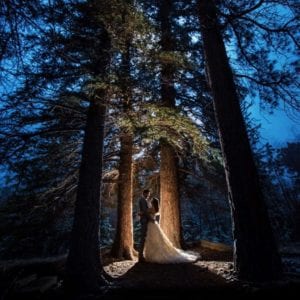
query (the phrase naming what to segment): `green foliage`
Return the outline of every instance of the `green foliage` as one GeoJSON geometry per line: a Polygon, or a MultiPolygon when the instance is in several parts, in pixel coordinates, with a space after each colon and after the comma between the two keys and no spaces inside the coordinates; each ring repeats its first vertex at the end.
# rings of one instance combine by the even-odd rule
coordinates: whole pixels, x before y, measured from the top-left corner
{"type": "Polygon", "coordinates": [[[159,63],[163,64],[167,64],[171,65],[176,68],[178,68],[191,69],[192,67],[184,55],[181,53],[173,51],[159,51],[159,53],[157,55],[157,59],[159,63]]]}
{"type": "Polygon", "coordinates": [[[139,133],[147,144],[156,141],[165,141],[174,147],[179,153],[188,153],[206,159],[212,154],[217,155],[216,151],[210,147],[209,141],[201,133],[199,129],[193,121],[182,113],[181,113],[179,109],[168,108],[152,104],[148,104],[139,108],[139,110],[134,112],[134,111],[120,118],[118,123],[120,127],[126,130],[139,133]]]}
{"type": "Polygon", "coordinates": [[[113,0],[111,1],[99,1],[96,3],[96,7],[98,14],[98,18],[104,25],[107,30],[110,34],[112,41],[112,45],[114,50],[124,51],[126,46],[126,41],[131,40],[136,47],[145,47],[145,44],[141,41],[145,41],[146,38],[150,36],[154,29],[145,17],[142,11],[133,5],[133,1],[119,0],[113,0]]]}

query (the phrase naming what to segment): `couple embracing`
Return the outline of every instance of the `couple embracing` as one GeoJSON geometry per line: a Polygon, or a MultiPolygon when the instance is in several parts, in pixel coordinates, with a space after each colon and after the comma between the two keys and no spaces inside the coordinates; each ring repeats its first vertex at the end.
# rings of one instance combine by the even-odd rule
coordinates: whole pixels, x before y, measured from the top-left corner
{"type": "Polygon", "coordinates": [[[139,262],[163,263],[181,263],[194,262],[199,259],[199,255],[192,254],[174,247],[168,238],[161,229],[159,225],[160,212],[159,207],[159,200],[156,198],[152,198],[150,191],[146,189],[143,191],[143,195],[139,201],[140,216],[141,230],[141,237],[139,253],[139,262]]]}

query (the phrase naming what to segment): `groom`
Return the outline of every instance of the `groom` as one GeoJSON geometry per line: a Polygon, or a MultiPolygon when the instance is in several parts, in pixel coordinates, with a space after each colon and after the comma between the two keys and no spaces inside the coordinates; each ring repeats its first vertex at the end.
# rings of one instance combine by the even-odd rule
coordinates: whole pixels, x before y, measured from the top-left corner
{"type": "Polygon", "coordinates": [[[151,198],[150,195],[150,191],[147,189],[143,191],[143,197],[139,200],[139,204],[140,212],[139,211],[141,226],[141,236],[139,254],[139,262],[144,262],[145,260],[144,255],[143,255],[146,238],[147,230],[147,226],[149,221],[154,221],[152,217],[149,215],[148,208],[149,208],[153,206],[157,214],[155,217],[155,221],[159,222],[159,200],[156,198],[151,198]]]}
{"type": "Polygon", "coordinates": [[[143,253],[146,237],[147,229],[147,225],[149,221],[154,221],[150,215],[149,216],[148,208],[150,208],[153,204],[155,208],[157,205],[157,210],[158,212],[158,208],[159,202],[158,204],[158,199],[154,198],[152,199],[150,196],[150,191],[147,189],[145,189],[142,196],[139,201],[139,207],[140,211],[139,213],[140,217],[141,229],[141,236],[139,254],[139,262],[144,262],[145,260],[143,253]]]}
{"type": "Polygon", "coordinates": [[[147,226],[149,221],[155,221],[159,222],[159,199],[150,197],[150,191],[148,190],[144,190],[143,192],[143,196],[139,201],[140,213],[139,211],[141,226],[141,236],[139,254],[139,262],[144,262],[145,260],[144,256],[143,255],[146,237],[147,231],[147,226]],[[149,208],[153,206],[157,214],[154,220],[153,219],[153,215],[152,218],[149,214],[148,209],[149,208]]]}

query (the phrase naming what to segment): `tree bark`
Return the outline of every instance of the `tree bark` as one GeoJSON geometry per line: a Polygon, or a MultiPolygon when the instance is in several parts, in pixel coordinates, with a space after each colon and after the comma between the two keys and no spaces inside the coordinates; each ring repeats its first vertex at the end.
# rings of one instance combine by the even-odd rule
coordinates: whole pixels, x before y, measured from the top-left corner
{"type": "Polygon", "coordinates": [[[79,174],[79,178],[76,202],[75,207],[74,221],[69,253],[67,263],[67,283],[76,290],[92,292],[96,291],[106,282],[102,275],[103,271],[102,264],[100,257],[100,241],[99,237],[100,215],[100,192],[102,172],[102,158],[106,107],[99,102],[92,101],[89,106],[82,153],[82,159],[79,174]]]}
{"type": "Polygon", "coordinates": [[[160,207],[161,211],[161,216],[160,225],[162,229],[175,247],[180,248],[182,243],[181,236],[181,227],[180,200],[178,176],[178,170],[177,163],[176,154],[173,149],[169,144],[165,144],[161,143],[161,149],[160,153],[161,157],[160,176],[160,185],[161,189],[160,193],[161,201],[160,207]]]}
{"type": "MultiPolygon", "coordinates": [[[[120,139],[121,146],[120,153],[118,197],[118,209],[117,228],[115,237],[111,252],[111,256],[122,259],[133,259],[136,252],[134,249],[133,236],[132,204],[133,200],[133,163],[132,159],[133,151],[133,135],[124,127],[120,139]]],[[[129,113],[132,108],[131,105],[131,91],[130,68],[130,56],[131,38],[128,38],[125,45],[126,47],[122,59],[122,65],[121,69],[122,75],[123,107],[123,114],[129,113]]]]}
{"type": "Polygon", "coordinates": [[[204,51],[210,86],[212,91],[215,115],[217,122],[224,161],[227,184],[233,224],[234,250],[234,264],[239,278],[256,281],[268,280],[279,277],[282,271],[281,263],[271,227],[267,210],[259,183],[258,174],[253,157],[233,78],[232,71],[230,67],[224,44],[218,24],[216,10],[213,0],[199,0],[199,13],[203,43],[204,51]]]}
{"type": "MultiPolygon", "coordinates": [[[[180,196],[178,188],[179,184],[178,180],[179,176],[178,166],[178,162],[176,154],[172,147],[166,141],[161,141],[160,174],[160,208],[161,212],[160,225],[162,229],[168,237],[175,247],[180,248],[182,243],[182,232],[180,208],[180,196]]],[[[166,0],[164,1],[160,1],[159,12],[161,31],[161,50],[166,53],[174,51],[174,44],[171,38],[172,36],[170,19],[172,4],[172,0],[166,0]]],[[[161,78],[161,91],[162,105],[166,107],[175,108],[175,98],[176,94],[174,86],[174,74],[175,70],[172,64],[164,62],[162,63],[161,78]]]]}
{"type": "Polygon", "coordinates": [[[132,162],[133,143],[133,139],[132,134],[128,133],[124,133],[121,137],[121,147],[120,156],[119,177],[118,200],[118,215],[116,235],[114,241],[111,253],[113,257],[124,259],[133,259],[134,254],[133,241],[133,233],[132,210],[133,173],[132,162]]]}

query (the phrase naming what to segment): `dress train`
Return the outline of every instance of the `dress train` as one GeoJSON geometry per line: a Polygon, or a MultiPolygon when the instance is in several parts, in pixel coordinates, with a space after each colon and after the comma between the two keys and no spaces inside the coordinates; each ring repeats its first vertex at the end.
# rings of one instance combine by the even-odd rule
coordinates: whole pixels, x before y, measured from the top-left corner
{"type": "Polygon", "coordinates": [[[165,234],[162,230],[157,222],[149,222],[148,225],[146,238],[144,250],[144,256],[146,261],[148,262],[164,264],[175,263],[189,263],[197,261],[199,259],[199,255],[185,251],[179,249],[173,246],[173,245],[165,234]]]}

